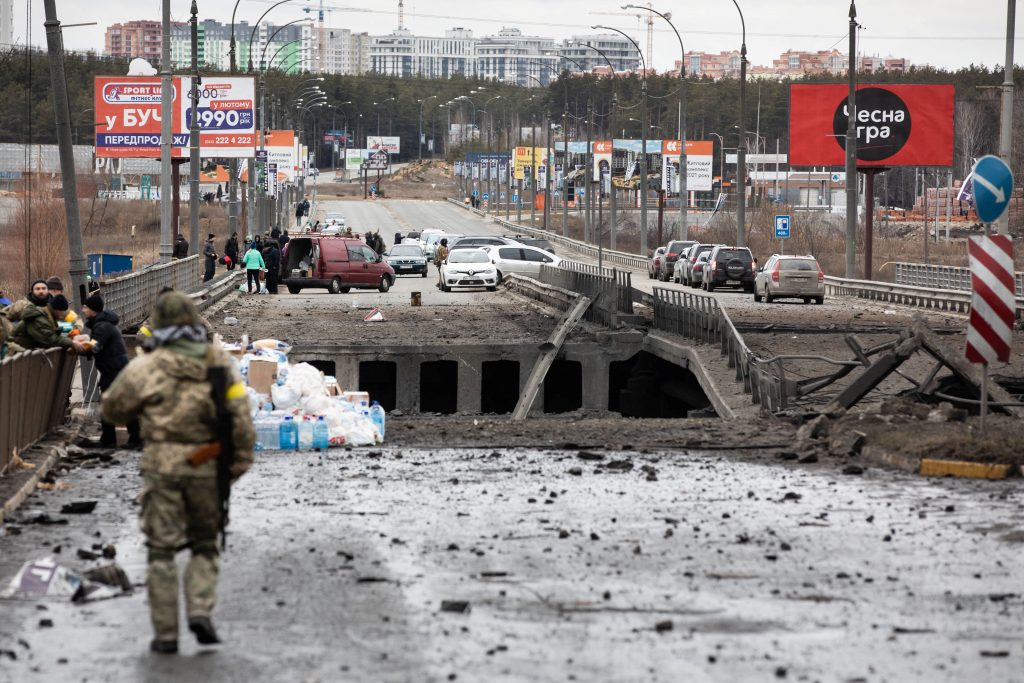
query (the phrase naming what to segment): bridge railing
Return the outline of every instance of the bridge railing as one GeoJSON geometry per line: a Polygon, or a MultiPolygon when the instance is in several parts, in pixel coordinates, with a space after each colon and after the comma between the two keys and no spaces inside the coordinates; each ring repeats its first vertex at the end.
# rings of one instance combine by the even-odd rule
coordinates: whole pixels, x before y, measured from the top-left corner
{"type": "MultiPolygon", "coordinates": [[[[932,289],[949,290],[971,290],[971,273],[969,268],[939,265],[899,262],[895,264],[895,284],[932,289]]],[[[1024,297],[1024,272],[1017,272],[1014,276],[1016,297],[1024,297]]]]}
{"type": "Polygon", "coordinates": [[[65,420],[69,404],[76,357],[65,349],[30,350],[5,359],[0,364],[0,434],[0,474],[5,473],[15,451],[23,451],[65,420]]]}
{"type": "Polygon", "coordinates": [[[194,289],[200,284],[201,258],[198,254],[164,264],[159,264],[138,272],[101,282],[100,291],[104,299],[105,307],[115,310],[120,317],[122,327],[128,327],[139,324],[149,316],[157,296],[164,287],[170,287],[181,292],[188,292],[194,289]]]}
{"type": "Polygon", "coordinates": [[[610,325],[615,314],[633,315],[633,299],[630,273],[611,269],[599,269],[595,266],[569,261],[563,261],[560,267],[542,265],[537,279],[545,284],[585,295],[594,302],[584,315],[585,319],[604,325],[610,325]]]}

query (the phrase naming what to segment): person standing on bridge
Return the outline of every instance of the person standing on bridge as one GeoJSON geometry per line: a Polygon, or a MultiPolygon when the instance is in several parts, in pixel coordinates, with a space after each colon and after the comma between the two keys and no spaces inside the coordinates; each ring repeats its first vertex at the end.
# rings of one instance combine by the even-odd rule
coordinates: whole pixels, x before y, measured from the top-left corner
{"type": "Polygon", "coordinates": [[[172,259],[182,259],[188,257],[189,248],[189,244],[183,234],[179,234],[173,247],[172,254],[172,259]]]}
{"type": "Polygon", "coordinates": [[[260,278],[260,272],[266,268],[266,266],[260,250],[261,243],[255,239],[243,257],[242,261],[246,269],[247,281],[247,289],[250,294],[254,293],[259,294],[261,289],[260,278]],[[255,284],[255,292],[253,287],[255,284]]]}
{"type": "MultiPolygon", "coordinates": [[[[89,332],[91,341],[83,355],[94,360],[99,377],[98,383],[101,395],[106,392],[119,374],[129,363],[128,353],[119,326],[120,321],[117,314],[110,310],[105,310],[104,302],[100,294],[93,294],[85,300],[82,310],[86,328],[89,332]]],[[[78,442],[81,447],[117,448],[116,428],[114,424],[101,419],[101,437],[99,442],[88,441],[78,442]]],[[[130,450],[140,450],[142,445],[138,420],[133,418],[126,423],[129,438],[124,448],[130,450]]]]}
{"type": "Polygon", "coordinates": [[[217,256],[214,244],[214,234],[210,232],[204,246],[205,270],[203,281],[206,282],[212,280],[215,274],[217,256]]]}
{"type": "Polygon", "coordinates": [[[112,423],[122,423],[138,417],[146,444],[139,466],[143,477],[140,519],[148,550],[147,587],[154,636],[149,649],[160,654],[178,653],[180,585],[174,556],[186,547],[191,553],[184,579],[188,626],[202,646],[221,642],[210,618],[215,604],[219,565],[218,532],[224,533],[230,485],[251,467],[255,437],[245,385],[231,358],[222,349],[209,343],[208,332],[193,304],[181,293],[170,291],[158,296],[152,315],[154,350],[131,361],[102,397],[103,418],[112,423]]]}
{"type": "Polygon", "coordinates": [[[276,239],[271,238],[265,241],[265,246],[262,253],[266,269],[266,285],[268,294],[278,294],[278,279],[280,270],[281,258],[281,254],[276,239]]]}
{"type": "Polygon", "coordinates": [[[227,262],[227,269],[230,271],[234,269],[238,262],[239,247],[237,235],[237,232],[233,232],[231,236],[227,241],[225,245],[224,252],[225,256],[231,260],[227,262]]]}

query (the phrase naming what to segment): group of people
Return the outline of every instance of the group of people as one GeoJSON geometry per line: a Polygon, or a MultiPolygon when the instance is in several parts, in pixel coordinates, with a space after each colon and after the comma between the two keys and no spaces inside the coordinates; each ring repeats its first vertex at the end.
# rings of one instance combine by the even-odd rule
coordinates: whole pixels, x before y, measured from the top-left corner
{"type": "MultiPolygon", "coordinates": [[[[119,318],[115,311],[106,310],[102,296],[95,292],[84,300],[80,317],[73,311],[64,293],[63,281],[55,276],[45,280],[35,280],[25,298],[11,303],[0,310],[0,360],[29,350],[59,348],[68,350],[95,361],[99,389],[102,395],[128,363],[128,353],[119,326],[119,318]]],[[[101,420],[101,439],[97,442],[87,440],[79,445],[112,448],[117,446],[115,425],[101,420]]],[[[125,448],[136,449],[141,447],[140,426],[135,419],[126,421],[129,438],[125,448]]]]}

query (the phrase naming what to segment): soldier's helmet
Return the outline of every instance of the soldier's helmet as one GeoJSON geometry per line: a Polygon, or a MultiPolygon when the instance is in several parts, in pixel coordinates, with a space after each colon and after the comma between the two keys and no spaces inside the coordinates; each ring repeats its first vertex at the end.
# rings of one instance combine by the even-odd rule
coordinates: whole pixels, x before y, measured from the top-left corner
{"type": "Polygon", "coordinates": [[[151,319],[153,329],[159,329],[174,326],[193,326],[202,325],[202,319],[192,302],[184,295],[175,291],[168,291],[158,296],[156,301],[151,319]]]}

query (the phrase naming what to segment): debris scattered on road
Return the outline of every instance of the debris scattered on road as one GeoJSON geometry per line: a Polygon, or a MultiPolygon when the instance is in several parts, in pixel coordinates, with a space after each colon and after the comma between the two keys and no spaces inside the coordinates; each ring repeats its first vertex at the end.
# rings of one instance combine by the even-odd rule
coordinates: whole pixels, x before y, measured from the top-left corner
{"type": "Polygon", "coordinates": [[[864,467],[854,464],[849,464],[844,467],[842,471],[843,475],[860,475],[864,473],[864,467]]]}
{"type": "Polygon", "coordinates": [[[661,633],[671,631],[674,629],[674,624],[672,620],[665,620],[655,623],[655,632],[661,633]]]}
{"type": "Polygon", "coordinates": [[[471,609],[470,601],[460,600],[442,600],[440,608],[442,612],[468,614],[471,609]]]}
{"type": "Polygon", "coordinates": [[[76,501],[62,506],[61,511],[62,514],[89,514],[93,512],[97,504],[97,501],[76,501]]]}
{"type": "Polygon", "coordinates": [[[123,570],[115,564],[105,566],[83,573],[56,563],[52,556],[24,563],[5,590],[0,593],[0,598],[17,598],[66,597],[77,603],[112,598],[132,591],[132,586],[123,570]]]}
{"type": "Polygon", "coordinates": [[[605,456],[603,454],[587,451],[580,451],[576,454],[578,458],[585,461],[599,461],[603,460],[605,456]]]}

